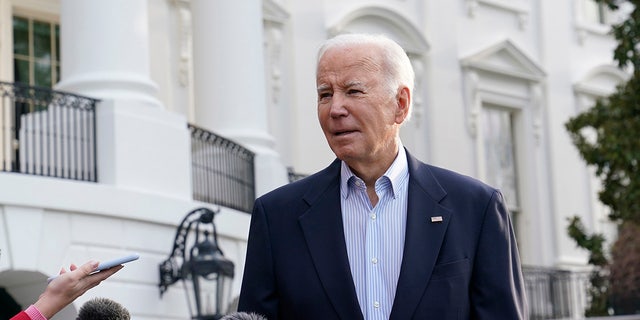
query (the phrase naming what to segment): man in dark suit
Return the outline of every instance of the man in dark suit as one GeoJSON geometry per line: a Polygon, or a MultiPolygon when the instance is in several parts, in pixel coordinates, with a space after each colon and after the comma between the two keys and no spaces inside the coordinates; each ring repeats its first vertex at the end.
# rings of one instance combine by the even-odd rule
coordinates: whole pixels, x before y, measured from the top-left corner
{"type": "Polygon", "coordinates": [[[472,178],[422,163],[405,150],[399,138],[400,127],[410,116],[414,74],[409,59],[399,45],[384,36],[349,34],[328,40],[319,51],[317,69],[318,117],[327,141],[337,159],[322,171],[273,191],[256,200],[252,216],[239,310],[265,315],[269,320],[284,319],[367,319],[527,319],[526,303],[518,253],[509,215],[500,192],[472,178]]]}

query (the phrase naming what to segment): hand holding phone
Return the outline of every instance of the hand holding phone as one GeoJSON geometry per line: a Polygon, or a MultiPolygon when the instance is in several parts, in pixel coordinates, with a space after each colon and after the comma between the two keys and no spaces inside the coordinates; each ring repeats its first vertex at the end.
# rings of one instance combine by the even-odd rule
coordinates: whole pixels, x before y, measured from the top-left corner
{"type": "MultiPolygon", "coordinates": [[[[99,263],[99,264],[96,270],[91,273],[92,274],[123,264],[129,262],[136,260],[139,258],[139,254],[131,254],[126,256],[125,256],[111,260],[99,263]]],[[[59,276],[57,275],[50,277],[47,279],[47,283],[51,282],[53,280],[59,276]]]]}

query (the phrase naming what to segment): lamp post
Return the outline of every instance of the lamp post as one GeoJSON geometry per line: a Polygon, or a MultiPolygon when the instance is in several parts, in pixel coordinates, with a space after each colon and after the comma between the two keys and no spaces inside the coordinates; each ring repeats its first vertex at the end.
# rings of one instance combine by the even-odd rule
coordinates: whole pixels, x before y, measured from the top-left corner
{"type": "Polygon", "coordinates": [[[216,228],[213,219],[216,212],[204,207],[193,210],[186,215],[177,230],[171,255],[159,265],[160,277],[160,293],[161,297],[169,286],[181,280],[187,295],[191,319],[204,320],[216,320],[221,318],[227,310],[231,292],[231,281],[234,275],[234,264],[225,258],[218,245],[216,228]],[[189,243],[193,245],[189,250],[185,250],[189,235],[196,238],[189,243]]]}

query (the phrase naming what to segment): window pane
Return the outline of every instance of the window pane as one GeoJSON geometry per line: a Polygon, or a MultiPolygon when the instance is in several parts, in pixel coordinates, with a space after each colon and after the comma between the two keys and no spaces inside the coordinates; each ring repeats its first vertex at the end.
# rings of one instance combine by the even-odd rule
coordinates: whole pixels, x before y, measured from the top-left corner
{"type": "Polygon", "coordinates": [[[34,21],[33,24],[34,50],[34,57],[39,61],[44,62],[44,60],[50,61],[51,57],[52,50],[51,37],[51,28],[49,23],[34,21]]]}
{"type": "Polygon", "coordinates": [[[30,79],[29,74],[29,62],[24,60],[14,59],[14,81],[28,85],[30,83],[29,80],[30,79]]]}
{"type": "Polygon", "coordinates": [[[34,84],[38,86],[52,87],[52,71],[51,64],[47,62],[38,62],[35,64],[34,75],[35,79],[34,80],[34,84]]]}
{"type": "Polygon", "coordinates": [[[602,4],[598,3],[593,0],[582,0],[582,6],[583,10],[582,15],[585,22],[597,24],[603,24],[607,22],[606,20],[607,8],[602,4]]]}
{"type": "Polygon", "coordinates": [[[483,111],[483,132],[487,179],[488,183],[501,190],[510,209],[518,209],[516,165],[514,160],[515,148],[513,140],[513,131],[511,119],[511,114],[509,111],[493,108],[485,108],[483,111]]]}
{"type": "Polygon", "coordinates": [[[29,55],[28,20],[23,18],[17,17],[13,17],[13,42],[14,54],[24,55],[27,56],[29,55]]]}
{"type": "Polygon", "coordinates": [[[14,81],[32,85],[51,87],[60,79],[59,70],[59,25],[50,22],[34,20],[29,18],[13,17],[14,47],[14,62],[15,68],[14,77],[14,81]]]}

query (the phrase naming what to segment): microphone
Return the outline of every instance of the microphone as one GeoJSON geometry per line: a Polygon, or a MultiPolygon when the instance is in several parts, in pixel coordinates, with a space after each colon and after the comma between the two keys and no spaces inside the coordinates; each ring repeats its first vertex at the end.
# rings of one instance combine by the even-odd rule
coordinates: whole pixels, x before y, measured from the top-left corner
{"type": "Polygon", "coordinates": [[[84,303],[80,309],[76,320],[130,320],[130,315],[127,309],[119,303],[107,298],[94,298],[84,303]]]}
{"type": "Polygon", "coordinates": [[[222,317],[220,320],[267,320],[267,318],[259,314],[255,313],[237,312],[233,312],[222,317]]]}

